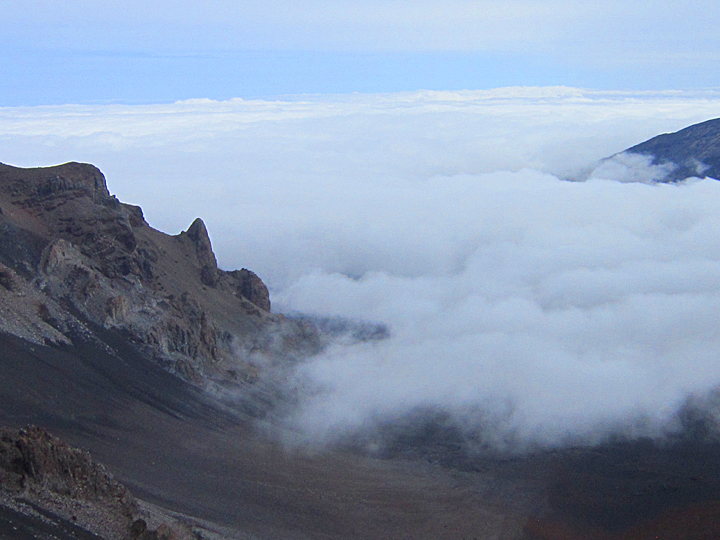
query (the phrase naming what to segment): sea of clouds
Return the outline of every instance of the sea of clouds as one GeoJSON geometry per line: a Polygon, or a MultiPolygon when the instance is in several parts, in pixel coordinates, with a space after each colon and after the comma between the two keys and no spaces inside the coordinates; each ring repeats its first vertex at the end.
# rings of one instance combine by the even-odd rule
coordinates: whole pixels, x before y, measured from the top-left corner
{"type": "Polygon", "coordinates": [[[597,161],[653,136],[719,116],[720,92],[598,92],[569,88],[512,88],[487,91],[291,97],[279,101],[198,100],[162,105],[80,105],[0,109],[0,162],[23,166],[47,165],[71,160],[93,162],[105,172],[111,190],[123,201],[141,205],[150,224],[174,235],[200,216],[206,221],[221,267],[254,269],[270,286],[274,311],[379,323],[389,328],[387,339],[354,342],[340,341],[296,369],[293,381],[309,389],[286,420],[308,440],[335,440],[380,419],[396,418],[424,407],[445,409],[467,432],[492,425],[495,439],[548,444],[569,440],[594,440],[615,430],[652,436],[677,429],[675,413],[692,395],[700,399],[720,383],[720,182],[708,179],[663,186],[649,182],[660,173],[647,160],[624,156],[598,167],[597,161]]]}

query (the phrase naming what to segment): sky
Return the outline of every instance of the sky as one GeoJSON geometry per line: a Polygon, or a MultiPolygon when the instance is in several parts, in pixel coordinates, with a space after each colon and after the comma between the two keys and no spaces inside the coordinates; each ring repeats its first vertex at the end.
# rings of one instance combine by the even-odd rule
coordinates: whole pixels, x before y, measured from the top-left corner
{"type": "Polygon", "coordinates": [[[343,335],[322,354],[296,366],[286,381],[301,400],[282,421],[303,442],[332,441],[427,407],[443,409],[472,438],[478,433],[498,448],[598,441],[612,433],[659,436],[678,430],[676,412],[689,400],[710,402],[720,379],[718,316],[720,301],[720,182],[711,179],[664,186],[647,182],[658,173],[648,160],[625,155],[599,165],[598,161],[651,137],[719,116],[720,92],[714,90],[602,91],[563,87],[512,87],[488,90],[297,96],[283,99],[188,100],[166,104],[82,104],[0,108],[0,161],[19,166],[41,166],[72,160],[94,163],[105,173],[110,191],[122,201],[141,206],[150,225],[176,235],[200,216],[206,223],[221,268],[250,268],[269,285],[274,312],[384,325],[389,330],[386,340],[357,343],[343,335]]]}
{"type": "Polygon", "coordinates": [[[512,86],[567,86],[609,90],[657,90],[720,87],[717,74],[720,6],[714,2],[579,0],[382,0],[283,0],[268,2],[213,0],[201,3],[184,0],[73,1],[31,0],[24,2],[0,0],[3,19],[0,35],[0,106],[76,103],[168,103],[188,99],[266,98],[309,93],[370,93],[427,90],[478,90],[512,86]]]}

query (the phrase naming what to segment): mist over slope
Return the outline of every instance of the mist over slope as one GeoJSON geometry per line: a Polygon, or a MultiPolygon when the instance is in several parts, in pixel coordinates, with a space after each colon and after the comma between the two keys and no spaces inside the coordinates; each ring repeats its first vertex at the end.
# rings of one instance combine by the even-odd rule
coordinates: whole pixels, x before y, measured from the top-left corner
{"type": "MultiPolygon", "coordinates": [[[[142,203],[148,218],[169,232],[198,214],[205,216],[221,266],[234,267],[239,259],[268,282],[276,310],[381,323],[389,329],[387,339],[337,344],[298,370],[293,385],[302,399],[286,420],[302,440],[328,440],[425,408],[441,408],[470,436],[497,447],[597,440],[611,432],[656,435],[677,429],[675,413],[691,396],[705,397],[720,379],[715,315],[719,308],[718,182],[707,180],[674,185],[621,184],[609,173],[580,184],[564,180],[571,173],[649,137],[718,115],[720,101],[714,92],[636,94],[602,93],[562,88],[396,94],[377,96],[306,96],[281,102],[193,101],[164,106],[4,109],[1,139],[8,149],[7,161],[21,166],[39,146],[51,162],[60,153],[97,164],[118,184],[111,187],[123,200],[142,203]]],[[[628,165],[642,178],[654,164],[642,160],[628,165]]]]}

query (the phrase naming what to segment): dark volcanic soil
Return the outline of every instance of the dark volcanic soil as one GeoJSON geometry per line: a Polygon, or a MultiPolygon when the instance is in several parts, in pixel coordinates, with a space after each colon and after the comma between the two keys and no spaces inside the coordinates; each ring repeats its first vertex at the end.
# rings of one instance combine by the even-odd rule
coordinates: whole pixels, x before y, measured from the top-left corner
{"type": "Polygon", "coordinates": [[[661,447],[649,441],[619,442],[596,448],[542,453],[515,459],[465,458],[464,471],[429,463],[421,456],[378,460],[339,450],[312,454],[288,450],[259,433],[251,418],[232,410],[146,360],[116,333],[95,329],[105,343],[75,338],[75,346],[38,346],[5,334],[0,335],[0,423],[13,426],[38,424],[75,445],[89,450],[139,497],[175,511],[230,527],[237,538],[287,539],[516,538],[550,539],[720,538],[720,449],[716,443],[685,440],[661,447]]]}
{"type": "MultiPolygon", "coordinates": [[[[121,355],[110,354],[102,346],[86,342],[75,348],[46,347],[29,344],[9,335],[0,335],[0,393],[0,422],[7,425],[40,424],[73,444],[91,451],[95,459],[105,464],[135,495],[177,511],[214,521],[259,538],[480,538],[504,530],[508,539],[519,535],[532,501],[512,501],[510,492],[488,490],[480,494],[475,478],[426,464],[375,460],[343,452],[331,452],[312,455],[288,451],[257,433],[249,419],[231,412],[192,387],[146,361],[127,344],[121,355]]],[[[108,343],[118,337],[107,332],[108,343]]]]}

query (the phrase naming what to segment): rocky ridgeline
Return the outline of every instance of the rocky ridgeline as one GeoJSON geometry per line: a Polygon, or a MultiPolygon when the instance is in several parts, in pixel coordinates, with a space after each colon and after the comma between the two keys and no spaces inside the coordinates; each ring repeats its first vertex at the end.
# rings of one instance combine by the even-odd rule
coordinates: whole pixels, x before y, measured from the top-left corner
{"type": "Polygon", "coordinates": [[[581,174],[575,180],[584,180],[599,173],[601,177],[625,181],[636,181],[656,183],[668,183],[681,182],[690,178],[707,178],[720,179],[720,118],[695,124],[673,133],[664,133],[601,160],[595,166],[581,174]],[[649,170],[647,165],[652,165],[654,170],[649,170]]]}
{"type": "Polygon", "coordinates": [[[218,267],[204,222],[197,218],[186,231],[172,237],[149,226],[140,207],[122,203],[109,193],[103,173],[90,164],[69,163],[53,167],[25,169],[0,164],[0,329],[38,343],[70,344],[78,332],[91,337],[95,326],[118,331],[165,368],[198,385],[251,382],[258,374],[257,357],[287,358],[316,352],[319,341],[314,326],[272,314],[268,291],[259,277],[249,270],[224,271],[218,267]]]}

